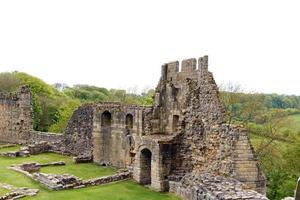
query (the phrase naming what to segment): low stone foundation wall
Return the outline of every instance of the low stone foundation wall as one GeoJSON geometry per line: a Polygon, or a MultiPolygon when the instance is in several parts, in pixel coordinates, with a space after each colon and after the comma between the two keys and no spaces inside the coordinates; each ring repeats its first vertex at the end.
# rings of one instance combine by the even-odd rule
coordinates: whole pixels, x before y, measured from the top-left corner
{"type": "Polygon", "coordinates": [[[34,143],[44,141],[51,143],[61,143],[64,138],[64,134],[60,133],[43,132],[35,131],[30,131],[30,135],[28,139],[28,143],[34,143]]]}
{"type": "Polygon", "coordinates": [[[32,177],[32,179],[33,179],[46,187],[51,190],[61,190],[65,189],[78,188],[82,186],[83,185],[83,181],[77,177],[72,175],[67,174],[63,174],[59,175],[55,174],[35,173],[34,173],[32,177]]]}
{"type": "Polygon", "coordinates": [[[64,134],[58,133],[41,132],[35,131],[31,131],[29,135],[26,143],[29,144],[47,143],[50,145],[51,145],[51,150],[56,151],[62,151],[64,146],[63,144],[64,140],[64,134]]]}
{"type": "Polygon", "coordinates": [[[76,163],[89,163],[93,161],[93,160],[92,156],[88,155],[78,155],[80,156],[73,157],[73,162],[76,163]]]}
{"type": "Polygon", "coordinates": [[[123,180],[128,179],[132,177],[132,173],[128,171],[120,171],[114,175],[94,178],[95,179],[83,180],[73,175],[67,174],[53,174],[39,173],[41,167],[50,166],[61,165],[65,165],[65,163],[61,161],[59,162],[49,163],[45,164],[33,163],[26,163],[19,165],[14,165],[9,168],[15,171],[19,172],[36,181],[48,188],[48,189],[53,190],[75,189],[80,188],[105,184],[109,183],[123,180]]]}
{"type": "Polygon", "coordinates": [[[22,188],[18,188],[11,185],[7,184],[0,183],[0,187],[1,187],[9,191],[11,191],[1,197],[0,195],[0,200],[13,200],[22,198],[28,196],[34,196],[40,191],[37,189],[31,189],[23,187],[22,188]]]}
{"type": "Polygon", "coordinates": [[[127,179],[132,178],[132,173],[127,171],[123,171],[125,172],[120,172],[116,174],[109,176],[101,177],[88,180],[83,182],[83,185],[86,186],[93,186],[105,184],[109,183],[123,180],[127,179]]]}
{"type": "Polygon", "coordinates": [[[61,153],[58,148],[57,143],[51,143],[44,141],[40,142],[37,142],[33,144],[30,144],[27,146],[20,147],[20,150],[15,151],[11,151],[0,153],[0,156],[11,157],[11,158],[20,157],[28,157],[31,155],[35,155],[46,152],[57,152],[61,153]]]}
{"type": "Polygon", "coordinates": [[[267,198],[261,194],[257,192],[252,190],[248,190],[244,189],[244,185],[240,182],[236,180],[231,178],[227,178],[220,176],[215,176],[211,174],[206,173],[202,174],[188,174],[184,176],[179,182],[174,181],[170,181],[169,184],[170,192],[174,193],[186,200],[230,200],[234,199],[249,200],[267,200],[267,198]]]}
{"type": "Polygon", "coordinates": [[[27,157],[31,156],[28,154],[30,154],[28,150],[24,149],[21,148],[20,150],[16,151],[12,151],[4,152],[0,153],[0,156],[8,157],[10,158],[23,157],[27,157]]]}

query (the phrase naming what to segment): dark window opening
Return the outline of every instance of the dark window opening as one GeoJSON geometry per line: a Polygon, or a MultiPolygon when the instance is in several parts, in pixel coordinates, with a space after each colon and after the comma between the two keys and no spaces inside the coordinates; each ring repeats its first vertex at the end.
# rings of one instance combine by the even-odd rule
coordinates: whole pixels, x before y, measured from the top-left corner
{"type": "Polygon", "coordinates": [[[179,123],[179,116],[177,115],[173,115],[173,127],[172,128],[173,132],[177,132],[178,131],[179,123]]]}
{"type": "Polygon", "coordinates": [[[174,102],[177,102],[178,100],[178,98],[179,88],[172,87],[172,94],[174,102]]]}
{"type": "Polygon", "coordinates": [[[129,114],[127,114],[126,117],[126,128],[128,129],[132,129],[133,127],[133,115],[129,114]]]}
{"type": "Polygon", "coordinates": [[[103,112],[103,113],[101,117],[101,126],[103,127],[107,127],[111,126],[112,116],[111,118],[111,113],[107,111],[103,112]]]}

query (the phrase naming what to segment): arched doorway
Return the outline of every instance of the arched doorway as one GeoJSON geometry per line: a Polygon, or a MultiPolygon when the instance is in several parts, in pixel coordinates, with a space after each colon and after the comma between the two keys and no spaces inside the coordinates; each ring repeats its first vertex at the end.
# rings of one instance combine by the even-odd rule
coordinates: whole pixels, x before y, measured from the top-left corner
{"type": "Polygon", "coordinates": [[[141,172],[140,179],[140,183],[144,185],[151,185],[151,164],[152,154],[150,150],[146,148],[142,150],[140,156],[140,174],[141,172]]]}

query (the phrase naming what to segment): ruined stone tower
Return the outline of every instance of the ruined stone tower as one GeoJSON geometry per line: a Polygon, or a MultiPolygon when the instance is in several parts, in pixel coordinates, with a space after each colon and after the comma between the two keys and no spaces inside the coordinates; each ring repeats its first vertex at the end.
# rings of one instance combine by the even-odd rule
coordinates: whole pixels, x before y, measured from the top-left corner
{"type": "Polygon", "coordinates": [[[167,63],[162,66],[161,77],[155,92],[153,106],[124,105],[119,103],[99,103],[81,107],[73,116],[68,126],[66,133],[67,149],[74,154],[86,154],[92,156],[95,162],[101,165],[111,165],[119,167],[127,167],[133,170],[133,178],[141,184],[149,185],[154,189],[160,191],[173,191],[188,199],[184,194],[192,184],[187,184],[187,180],[191,180],[195,177],[201,177],[204,173],[207,177],[228,177],[243,184],[242,189],[252,189],[265,194],[265,178],[259,166],[245,129],[226,124],[224,114],[225,110],[219,98],[218,89],[211,72],[208,71],[208,56],[197,59],[189,59],[181,61],[181,69],[178,61],[167,63]],[[75,128],[88,125],[83,129],[75,128]]]}
{"type": "MultiPolygon", "coordinates": [[[[126,168],[132,171],[134,179],[141,184],[147,185],[158,191],[168,191],[176,193],[185,199],[191,200],[202,199],[249,199],[267,199],[263,196],[266,186],[265,177],[259,165],[245,129],[239,127],[226,124],[224,114],[225,110],[219,98],[219,92],[212,73],[208,71],[208,56],[189,59],[181,61],[181,68],[178,61],[162,64],[161,77],[155,92],[153,106],[126,105],[121,103],[110,102],[90,104],[82,106],[74,112],[63,135],[47,135],[31,131],[26,137],[21,139],[28,143],[45,140],[55,144],[55,149],[65,153],[69,153],[76,156],[89,157],[96,163],[100,165],[110,165],[122,168],[126,168]]],[[[26,119],[32,119],[30,104],[26,99],[26,92],[20,91],[17,102],[12,100],[6,101],[7,97],[1,96],[1,118],[8,124],[17,124],[16,129],[6,129],[7,126],[1,126],[0,140],[20,142],[19,135],[26,133],[28,128],[18,132],[20,124],[27,122],[26,127],[32,127],[32,121],[26,119]],[[9,122],[9,117],[14,117],[13,121],[9,122]]]]}

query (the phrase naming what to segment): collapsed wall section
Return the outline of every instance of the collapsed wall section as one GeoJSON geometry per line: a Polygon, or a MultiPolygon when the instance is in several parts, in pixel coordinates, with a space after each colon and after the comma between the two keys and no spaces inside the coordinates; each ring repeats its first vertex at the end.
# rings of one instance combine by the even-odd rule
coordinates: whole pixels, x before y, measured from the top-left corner
{"type": "Polygon", "coordinates": [[[67,126],[65,130],[64,143],[64,151],[76,156],[81,155],[88,156],[92,156],[92,142],[93,120],[93,109],[92,105],[83,105],[76,110],[69,121],[67,126]]]}
{"type": "Polygon", "coordinates": [[[250,189],[254,189],[259,192],[265,193],[265,178],[261,169],[258,164],[256,157],[248,137],[246,130],[236,127],[229,126],[225,121],[225,110],[223,105],[220,101],[218,88],[213,78],[212,73],[208,71],[208,57],[205,56],[198,59],[198,66],[196,59],[186,59],[181,62],[181,72],[178,61],[165,64],[162,67],[162,75],[156,91],[151,122],[154,132],[158,132],[162,134],[173,134],[178,135],[178,139],[174,143],[176,154],[176,158],[173,163],[172,171],[169,177],[170,180],[179,180],[187,174],[192,173],[210,173],[214,175],[219,175],[232,177],[246,184],[250,189]]]}
{"type": "Polygon", "coordinates": [[[27,86],[21,86],[19,90],[15,93],[0,93],[0,142],[7,143],[32,144],[37,143],[46,142],[52,145],[54,150],[60,150],[64,138],[63,134],[41,132],[33,130],[33,122],[32,99],[31,92],[27,86]]]}
{"type": "Polygon", "coordinates": [[[190,200],[208,200],[215,199],[230,200],[234,199],[247,200],[269,200],[265,196],[252,190],[245,189],[243,184],[235,179],[211,174],[207,173],[202,173],[198,174],[192,173],[186,175],[181,181],[177,182],[170,181],[170,192],[175,193],[182,197],[183,199],[190,200]]]}

